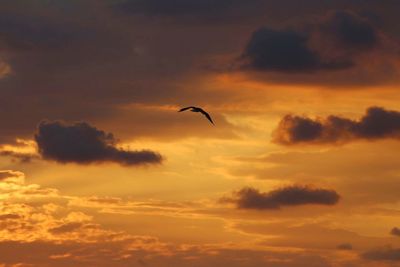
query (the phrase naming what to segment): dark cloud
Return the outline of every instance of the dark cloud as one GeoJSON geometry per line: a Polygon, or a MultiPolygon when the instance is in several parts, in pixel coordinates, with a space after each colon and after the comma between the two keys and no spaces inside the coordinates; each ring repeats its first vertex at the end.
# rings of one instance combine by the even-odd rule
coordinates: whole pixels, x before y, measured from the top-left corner
{"type": "Polygon", "coordinates": [[[231,202],[236,204],[239,209],[256,209],[260,210],[269,209],[278,209],[284,206],[294,206],[311,204],[328,205],[335,205],[339,200],[340,196],[333,190],[322,189],[305,186],[288,186],[265,193],[251,187],[244,188],[237,192],[235,192],[233,197],[220,199],[223,202],[231,202]]]}
{"type": "Polygon", "coordinates": [[[311,49],[307,43],[309,38],[305,33],[301,33],[291,30],[276,30],[264,27],[254,32],[242,56],[247,61],[243,67],[264,71],[300,72],[328,69],[341,69],[350,67],[353,63],[344,61],[329,61],[325,62],[320,56],[317,51],[311,49]]]}
{"type": "Polygon", "coordinates": [[[274,140],[280,143],[286,144],[287,143],[292,143],[312,141],[318,138],[322,134],[323,128],[322,124],[311,119],[297,116],[287,115],[281,120],[277,129],[274,134],[275,135],[274,140]]]}
{"type": "Polygon", "coordinates": [[[338,250],[352,250],[353,248],[352,244],[348,243],[342,243],[344,244],[339,244],[337,247],[338,250]]]}
{"type": "Polygon", "coordinates": [[[363,17],[352,12],[348,11],[336,11],[328,14],[327,18],[325,22],[321,23],[321,32],[323,36],[331,35],[332,38],[345,48],[368,49],[376,46],[380,43],[378,31],[369,20],[367,17],[363,17]]]}
{"type": "Polygon", "coordinates": [[[329,116],[325,119],[312,119],[305,117],[291,115],[287,115],[283,117],[273,135],[274,142],[285,145],[289,145],[305,143],[341,143],[359,139],[363,139],[374,140],[388,138],[400,139],[400,112],[387,110],[380,107],[370,107],[364,116],[359,120],[353,120],[333,115],[329,116]]]}
{"type": "Polygon", "coordinates": [[[38,146],[39,152],[44,159],[56,161],[62,163],[71,163],[87,164],[99,162],[116,162],[123,165],[131,166],[135,165],[156,164],[161,163],[162,159],[161,155],[152,151],[147,150],[137,151],[124,150],[116,147],[116,140],[112,134],[100,130],[84,122],[68,124],[57,121],[43,121],[39,123],[35,137],[38,146]]]}
{"type": "Polygon", "coordinates": [[[366,19],[354,13],[347,11],[330,12],[326,17],[321,18],[315,22],[296,29],[274,29],[267,27],[261,28],[254,32],[248,43],[242,56],[243,63],[242,68],[260,71],[293,72],[309,72],[323,70],[341,70],[351,68],[357,64],[357,55],[377,46],[379,42],[379,35],[377,29],[366,19]]]}
{"type": "Polygon", "coordinates": [[[385,247],[383,248],[379,248],[370,250],[362,254],[362,258],[369,260],[376,261],[400,261],[400,249],[398,249],[390,247],[385,247]]]}
{"type": "Polygon", "coordinates": [[[396,236],[400,236],[400,229],[396,227],[394,227],[390,232],[390,234],[396,236]]]}

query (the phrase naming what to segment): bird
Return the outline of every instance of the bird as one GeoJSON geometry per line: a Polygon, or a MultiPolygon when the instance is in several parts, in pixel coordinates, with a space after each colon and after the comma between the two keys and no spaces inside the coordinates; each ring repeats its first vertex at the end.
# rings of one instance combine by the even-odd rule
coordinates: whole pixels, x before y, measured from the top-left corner
{"type": "Polygon", "coordinates": [[[214,123],[210,115],[201,108],[192,106],[188,106],[190,107],[186,107],[179,110],[178,112],[182,112],[188,110],[192,111],[193,112],[200,112],[202,114],[214,125],[214,123]]]}

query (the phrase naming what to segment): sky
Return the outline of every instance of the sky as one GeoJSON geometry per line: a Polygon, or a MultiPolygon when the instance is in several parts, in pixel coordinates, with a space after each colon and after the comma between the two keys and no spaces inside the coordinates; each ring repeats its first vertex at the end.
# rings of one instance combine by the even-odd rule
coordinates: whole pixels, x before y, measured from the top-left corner
{"type": "Polygon", "coordinates": [[[85,0],[3,0],[0,4],[0,108],[0,267],[48,266],[213,267],[400,267],[400,89],[400,2],[395,0],[85,0]],[[199,113],[176,111],[185,106],[199,106],[211,114],[215,126],[199,113]]]}

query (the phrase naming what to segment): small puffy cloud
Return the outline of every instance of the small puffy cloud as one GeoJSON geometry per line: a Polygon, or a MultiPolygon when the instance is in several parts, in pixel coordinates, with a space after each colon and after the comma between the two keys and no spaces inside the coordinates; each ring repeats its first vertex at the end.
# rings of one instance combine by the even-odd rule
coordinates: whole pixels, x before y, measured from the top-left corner
{"type": "Polygon", "coordinates": [[[318,143],[340,143],[347,142],[358,139],[363,139],[374,140],[388,138],[400,138],[400,112],[388,110],[380,107],[370,107],[364,116],[359,120],[354,120],[333,115],[329,116],[325,119],[313,119],[305,117],[293,115],[287,115],[283,117],[273,135],[274,142],[284,145],[289,145],[309,143],[313,144],[318,143]]]}
{"type": "Polygon", "coordinates": [[[352,250],[353,248],[352,244],[348,243],[342,243],[344,244],[339,244],[337,247],[338,250],[352,250]]]}
{"type": "Polygon", "coordinates": [[[261,192],[254,188],[246,187],[234,193],[232,197],[226,197],[221,199],[222,202],[234,203],[240,209],[255,209],[259,210],[272,209],[279,209],[283,206],[295,206],[311,204],[326,205],[334,205],[339,201],[340,197],[336,191],[332,190],[309,187],[310,186],[299,186],[295,185],[280,188],[269,192],[261,192]]]}
{"type": "Polygon", "coordinates": [[[400,229],[396,227],[394,227],[390,232],[390,234],[396,236],[400,236],[400,229]]]}
{"type": "Polygon", "coordinates": [[[155,152],[148,150],[134,151],[126,150],[116,147],[116,140],[112,134],[100,130],[84,122],[68,124],[58,121],[43,121],[39,123],[35,137],[38,146],[39,152],[44,159],[49,160],[53,160],[60,163],[71,163],[86,164],[104,162],[115,162],[123,165],[130,166],[152,164],[160,164],[162,161],[162,156],[155,152]]]}
{"type": "Polygon", "coordinates": [[[377,261],[400,261],[400,249],[393,248],[389,246],[388,247],[380,248],[373,249],[366,252],[361,255],[364,259],[368,260],[377,261]]]}

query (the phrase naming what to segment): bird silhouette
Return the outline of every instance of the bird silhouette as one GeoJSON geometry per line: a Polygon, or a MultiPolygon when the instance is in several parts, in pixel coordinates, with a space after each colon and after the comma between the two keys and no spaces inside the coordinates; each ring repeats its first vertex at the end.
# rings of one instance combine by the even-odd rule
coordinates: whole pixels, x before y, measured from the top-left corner
{"type": "Polygon", "coordinates": [[[202,114],[214,125],[214,123],[210,115],[201,108],[192,106],[188,106],[190,107],[186,107],[179,110],[178,112],[182,112],[188,110],[190,110],[192,112],[200,112],[202,114]]]}

